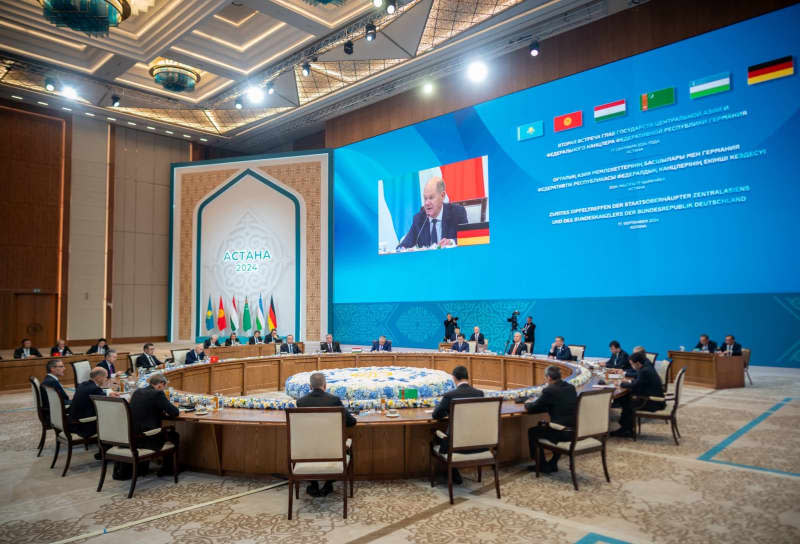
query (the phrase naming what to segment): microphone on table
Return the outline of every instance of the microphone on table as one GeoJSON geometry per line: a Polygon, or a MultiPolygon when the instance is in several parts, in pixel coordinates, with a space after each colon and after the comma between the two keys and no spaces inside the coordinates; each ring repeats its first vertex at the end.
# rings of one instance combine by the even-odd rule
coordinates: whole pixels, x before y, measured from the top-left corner
{"type": "MultiPolygon", "coordinates": [[[[421,233],[422,229],[427,222],[429,221],[429,218],[426,213],[426,218],[425,220],[418,230],[418,234],[416,236],[414,243],[411,247],[415,247],[416,246],[421,233]]],[[[401,244],[398,244],[397,248],[401,247],[401,244]]]]}

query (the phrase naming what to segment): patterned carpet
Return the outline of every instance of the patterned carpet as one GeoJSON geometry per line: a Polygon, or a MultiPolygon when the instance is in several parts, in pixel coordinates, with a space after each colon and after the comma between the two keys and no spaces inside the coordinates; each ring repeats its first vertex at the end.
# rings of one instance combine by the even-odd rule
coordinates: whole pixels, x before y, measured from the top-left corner
{"type": "Polygon", "coordinates": [[[535,478],[522,464],[501,470],[501,500],[496,499],[491,477],[478,484],[473,473],[464,474],[466,483],[457,489],[455,507],[448,504],[446,484],[431,488],[425,480],[358,482],[347,521],[341,518],[341,488],[326,498],[310,499],[301,490],[294,521],[286,520],[287,488],[280,481],[184,472],[178,485],[151,475],[140,480],[133,499],[125,499],[128,483],[107,479],[103,492],[95,492],[100,464],[92,458],[94,450],[76,449],[67,477],[60,477],[64,454],[52,471],[53,438],[49,434],[43,456],[35,458],[39,428],[27,394],[0,394],[0,543],[80,542],[149,543],[360,543],[364,542],[461,543],[678,543],[741,542],[800,543],[800,371],[753,368],[754,385],[742,390],[717,391],[688,387],[680,412],[681,446],[674,446],[667,424],[645,423],[640,441],[610,439],[609,448],[610,485],[604,480],[599,456],[586,456],[576,461],[580,491],[573,491],[565,461],[558,473],[535,478]]]}

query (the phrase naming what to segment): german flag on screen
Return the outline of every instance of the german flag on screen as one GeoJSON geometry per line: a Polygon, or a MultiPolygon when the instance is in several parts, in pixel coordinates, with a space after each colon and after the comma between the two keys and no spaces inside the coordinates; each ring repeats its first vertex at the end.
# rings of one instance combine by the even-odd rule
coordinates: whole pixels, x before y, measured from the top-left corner
{"type": "Polygon", "coordinates": [[[489,222],[478,222],[459,225],[457,228],[457,245],[461,246],[487,244],[489,243],[489,222]]]}
{"type": "Polygon", "coordinates": [[[794,73],[793,59],[791,55],[781,58],[755,65],[748,67],[748,85],[752,85],[764,82],[769,80],[776,79],[791,75],[794,73]]]}

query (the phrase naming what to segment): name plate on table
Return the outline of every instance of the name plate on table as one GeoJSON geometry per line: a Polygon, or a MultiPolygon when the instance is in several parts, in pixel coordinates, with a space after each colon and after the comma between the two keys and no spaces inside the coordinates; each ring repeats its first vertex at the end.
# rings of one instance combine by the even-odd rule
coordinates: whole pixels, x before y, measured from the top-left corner
{"type": "Polygon", "coordinates": [[[402,394],[404,399],[417,399],[418,397],[418,390],[413,388],[409,388],[401,390],[401,396],[402,394]]]}

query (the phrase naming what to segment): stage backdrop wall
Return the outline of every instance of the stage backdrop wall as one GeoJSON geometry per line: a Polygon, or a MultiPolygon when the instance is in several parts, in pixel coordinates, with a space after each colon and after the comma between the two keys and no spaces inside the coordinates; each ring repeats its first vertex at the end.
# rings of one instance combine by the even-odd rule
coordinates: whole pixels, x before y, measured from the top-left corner
{"type": "Polygon", "coordinates": [[[330,184],[330,153],[317,152],[172,164],[172,187],[169,336],[172,341],[204,338],[214,333],[225,337],[235,330],[238,335],[248,337],[257,329],[267,331],[273,318],[282,337],[290,333],[303,340],[318,340],[327,333],[329,320],[329,266],[331,239],[329,200],[330,184]]]}
{"type": "Polygon", "coordinates": [[[618,339],[628,351],[638,343],[665,356],[668,349],[693,348],[701,332],[720,342],[729,332],[752,351],[753,363],[800,366],[800,254],[793,250],[800,235],[796,204],[800,197],[796,144],[800,139],[800,79],[795,66],[800,40],[796,27],[798,5],[337,149],[335,164],[335,329],[339,341],[363,344],[385,333],[398,345],[434,347],[443,335],[442,319],[448,311],[460,317],[463,329],[481,326],[495,350],[502,349],[509,332],[506,319],[515,308],[538,324],[536,352],[544,352],[558,333],[570,343],[586,344],[588,355],[607,355],[609,340],[618,339]],[[463,173],[448,173],[449,165],[485,156],[484,191],[462,198],[463,173]],[[427,215],[428,191],[445,203],[441,216],[427,215]],[[432,251],[426,247],[445,238],[458,241],[457,247],[432,251]]]}

